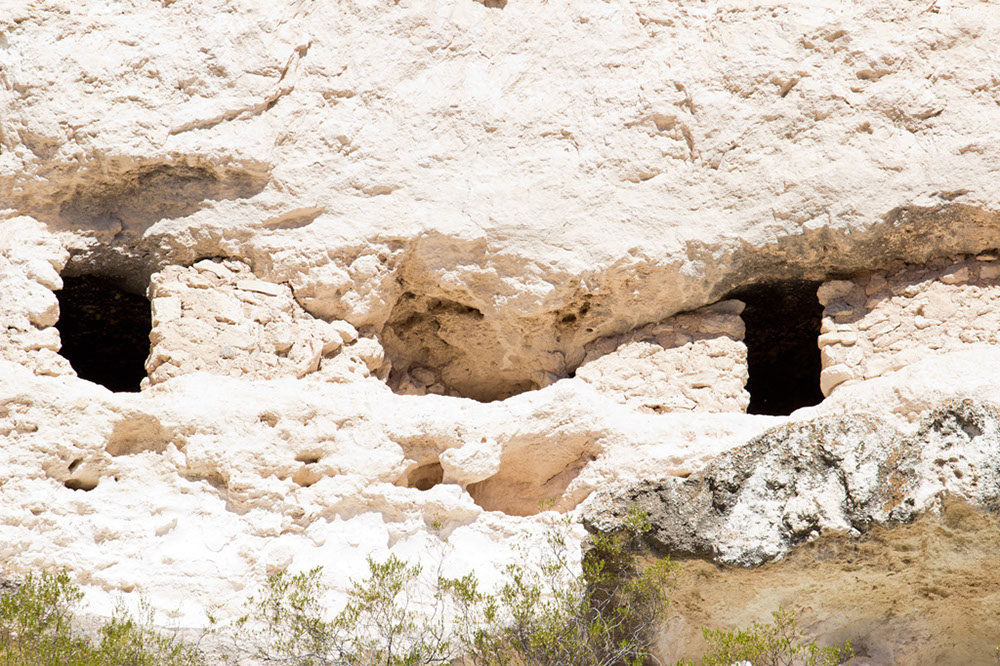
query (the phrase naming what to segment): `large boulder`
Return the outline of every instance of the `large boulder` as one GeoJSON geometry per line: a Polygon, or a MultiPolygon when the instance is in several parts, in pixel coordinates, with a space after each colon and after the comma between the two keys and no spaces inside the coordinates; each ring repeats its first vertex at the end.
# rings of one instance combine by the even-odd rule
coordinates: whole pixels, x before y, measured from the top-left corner
{"type": "Polygon", "coordinates": [[[593,501],[585,518],[592,529],[614,530],[633,504],[646,511],[653,526],[646,538],[655,549],[666,554],[705,557],[726,564],[757,565],[782,556],[794,548],[833,530],[858,535],[872,526],[907,522],[923,512],[937,510],[944,496],[962,498],[977,506],[994,506],[1000,499],[1000,413],[996,408],[968,399],[945,404],[927,414],[914,434],[908,436],[884,420],[866,415],[835,416],[777,426],[738,448],[725,452],[702,470],[685,479],[675,478],[640,483],[616,492],[608,492],[593,501]]]}

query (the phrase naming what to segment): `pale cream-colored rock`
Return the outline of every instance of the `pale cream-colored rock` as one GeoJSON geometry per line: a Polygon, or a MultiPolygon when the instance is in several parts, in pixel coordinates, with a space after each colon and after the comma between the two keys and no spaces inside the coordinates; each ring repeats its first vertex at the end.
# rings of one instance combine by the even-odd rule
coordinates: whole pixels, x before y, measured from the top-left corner
{"type": "Polygon", "coordinates": [[[218,604],[223,615],[235,612],[243,597],[265,573],[325,564],[331,583],[339,590],[365,572],[365,557],[392,553],[430,565],[448,537],[446,570],[455,575],[474,570],[487,582],[518,553],[512,548],[522,538],[544,540],[544,516],[521,519],[518,514],[535,515],[544,501],[565,512],[599,488],[649,477],[690,473],[719,453],[761,432],[778,419],[734,414],[639,414],[578,379],[563,380],[543,390],[488,404],[442,396],[398,396],[373,377],[346,384],[285,379],[262,381],[197,372],[177,377],[136,394],[116,394],[74,377],[39,377],[20,365],[0,361],[0,469],[0,560],[11,573],[63,566],[89,590],[94,611],[110,612],[114,595],[142,591],[159,611],[180,611],[177,621],[190,625],[204,622],[204,610],[218,604]]]}
{"type": "Polygon", "coordinates": [[[891,273],[863,274],[852,280],[840,280],[824,283],[817,292],[824,309],[824,329],[834,331],[822,334],[818,341],[822,353],[823,369],[820,382],[825,396],[839,387],[894,371],[933,355],[962,349],[970,345],[1000,344],[1000,275],[994,263],[971,257],[959,257],[954,259],[940,259],[923,266],[904,266],[891,273]]]}
{"type": "MultiPolygon", "coordinates": [[[[824,395],[828,395],[839,385],[852,378],[851,368],[844,364],[836,364],[823,368],[820,377],[820,381],[821,389],[824,395]]],[[[829,357],[824,357],[825,360],[829,357]]]]}
{"type": "Polygon", "coordinates": [[[741,301],[729,300],[647,326],[625,335],[601,339],[587,346],[587,354],[574,375],[619,402],[641,411],[662,412],[689,411],[720,412],[745,412],[750,396],[744,389],[747,379],[746,347],[743,343],[744,325],[739,316],[744,306],[741,301]]]}
{"type": "Polygon", "coordinates": [[[59,304],[53,291],[62,287],[60,274],[69,254],[45,229],[44,225],[30,218],[18,217],[0,222],[0,358],[19,363],[43,375],[70,375],[74,373],[68,362],[57,354],[60,347],[59,332],[53,327],[59,317],[59,304]]]}
{"type": "MultiPolygon", "coordinates": [[[[374,338],[357,336],[352,326],[315,320],[325,345],[357,347],[354,357],[342,352],[313,374],[320,380],[341,358],[353,371],[350,383],[224,376],[198,370],[155,385],[140,394],[114,394],[75,377],[40,377],[29,364],[0,363],[0,467],[10,472],[0,480],[0,556],[12,573],[64,566],[88,589],[93,611],[109,612],[115,595],[142,591],[160,611],[177,611],[184,624],[200,624],[205,609],[217,603],[232,614],[256,579],[284,568],[296,570],[336,561],[338,570],[327,569],[337,591],[365,572],[364,556],[394,553],[430,565],[446,534],[451,551],[445,569],[453,575],[475,570],[486,581],[517,555],[511,546],[521,538],[543,540],[540,505],[570,512],[596,491],[648,479],[691,475],[723,451],[742,444],[784,419],[740,414],[643,413],[583,377],[559,380],[546,388],[488,404],[449,396],[396,396],[371,372],[383,363],[382,348],[374,338]]],[[[904,423],[952,395],[995,396],[996,348],[939,357],[941,362],[920,374],[909,374],[920,362],[894,375],[839,390],[831,401],[865,388],[852,404],[832,402],[815,409],[870,411],[904,423]]],[[[167,302],[153,309],[165,325],[185,320],[187,295],[213,341],[248,316],[242,311],[220,298],[246,269],[238,262],[207,262],[176,270],[177,279],[160,283],[167,302]]],[[[734,342],[741,332],[738,317],[721,305],[723,312],[691,313],[689,329],[734,342]]],[[[287,311],[267,307],[254,300],[257,314],[287,311]]],[[[244,298],[279,299],[254,289],[244,298]]]]}
{"type": "Polygon", "coordinates": [[[955,351],[947,351],[916,358],[896,371],[865,381],[852,383],[839,387],[819,405],[798,410],[793,415],[794,420],[806,420],[820,416],[865,413],[892,419],[897,427],[905,431],[910,427],[914,427],[919,418],[930,410],[948,400],[970,399],[1000,405],[1000,345],[966,345],[955,351]]]}
{"type": "Polygon", "coordinates": [[[459,448],[448,449],[440,455],[440,463],[443,469],[443,479],[466,487],[468,484],[486,480],[498,473],[500,468],[502,448],[496,440],[484,438],[479,442],[471,442],[459,448]]]}
{"type": "MultiPolygon", "coordinates": [[[[540,521],[535,515],[542,500],[568,511],[597,488],[658,476],[683,476],[782,420],[738,414],[640,413],[570,373],[583,362],[589,347],[714,302],[739,286],[780,278],[825,279],[952,255],[994,253],[1000,219],[1000,109],[993,57],[1000,42],[1000,4],[871,0],[831,3],[558,1],[349,3],[242,0],[5,1],[0,12],[0,385],[0,558],[13,574],[65,566],[107,612],[114,591],[144,591],[161,612],[178,608],[180,622],[200,623],[205,606],[218,602],[231,611],[264,573],[326,564],[338,591],[364,572],[367,555],[425,558],[449,538],[451,574],[476,569],[485,579],[515,557],[509,546],[520,535],[540,539],[540,521]],[[155,384],[139,395],[115,395],[70,375],[51,325],[59,271],[115,276],[140,293],[154,274],[178,273],[174,293],[153,283],[155,384]]],[[[949,366],[909,376],[922,363],[894,353],[839,384],[829,404],[860,391],[851,406],[909,415],[949,366]]],[[[954,312],[939,298],[906,321],[971,345],[979,333],[964,323],[977,275],[948,277],[971,297],[954,312]]],[[[844,332],[842,365],[863,366],[872,334],[852,329],[851,315],[868,300],[829,309],[823,333],[844,332]]],[[[964,360],[948,389],[993,391],[984,366],[964,360]]],[[[888,317],[867,322],[891,348],[912,331],[888,317]]],[[[625,384],[628,342],[608,378],[641,405],[648,396],[625,384]]],[[[872,277],[863,299],[888,289],[872,277]]],[[[921,301],[921,287],[891,294],[921,301]]],[[[984,262],[978,280],[998,278],[984,262]]],[[[689,377],[691,388],[718,376],[689,377]]],[[[725,390],[738,403],[742,384],[725,390]]]]}
{"type": "Polygon", "coordinates": [[[607,3],[599,0],[490,3],[456,0],[378,5],[211,0],[123,1],[113,13],[92,2],[7,0],[1,14],[0,209],[34,216],[65,236],[72,271],[119,275],[141,292],[150,273],[210,257],[246,258],[262,282],[290,285],[299,303],[314,317],[373,327],[381,335],[401,390],[428,390],[491,399],[550,384],[581,364],[585,345],[709,304],[751,281],[784,277],[822,278],[884,268],[896,257],[917,263],[945,254],[994,251],[999,205],[1000,144],[992,139],[1000,122],[990,55],[1000,41],[1000,6],[971,0],[918,4],[904,0],[854,0],[842,3],[607,3]],[[442,376],[423,386],[404,377],[410,367],[427,367],[442,376]]]}
{"type": "Polygon", "coordinates": [[[202,260],[190,267],[170,266],[152,277],[150,288],[152,313],[151,352],[147,362],[148,384],[155,384],[180,375],[202,371],[246,378],[265,378],[319,376],[330,381],[347,381],[368,376],[382,368],[382,353],[376,341],[358,339],[357,331],[347,322],[326,322],[305,312],[288,287],[256,279],[244,263],[233,260],[202,260]]]}

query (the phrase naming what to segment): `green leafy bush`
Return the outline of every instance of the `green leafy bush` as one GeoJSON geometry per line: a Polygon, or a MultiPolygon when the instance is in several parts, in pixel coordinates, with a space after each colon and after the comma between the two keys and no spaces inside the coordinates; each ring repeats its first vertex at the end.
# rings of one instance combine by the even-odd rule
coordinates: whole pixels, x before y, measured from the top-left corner
{"type": "Polygon", "coordinates": [[[143,603],[139,617],[135,618],[120,606],[110,620],[99,628],[100,641],[96,649],[97,663],[134,666],[198,666],[205,663],[201,655],[197,649],[181,641],[153,629],[153,610],[147,603],[143,603]]]}
{"type": "Polygon", "coordinates": [[[772,614],[774,622],[766,625],[755,623],[749,628],[732,632],[704,629],[704,636],[710,647],[709,651],[701,660],[702,666],[726,666],[747,662],[754,666],[832,666],[845,663],[854,657],[854,653],[849,641],[840,646],[820,647],[814,642],[804,642],[793,612],[780,607],[772,614]]]}
{"type": "Polygon", "coordinates": [[[0,666],[196,666],[204,663],[196,649],[153,631],[151,610],[145,605],[141,622],[134,619],[122,608],[117,609],[110,621],[99,628],[100,642],[96,645],[85,637],[78,635],[72,628],[73,609],[82,599],[82,592],[70,582],[68,574],[64,571],[56,574],[29,575],[21,586],[0,596],[0,666]]]}
{"type": "Polygon", "coordinates": [[[637,537],[650,528],[643,515],[635,510],[622,534],[595,536],[579,570],[574,564],[568,538],[569,522],[558,523],[549,531],[547,554],[532,566],[508,565],[500,588],[494,593],[484,593],[475,575],[454,579],[436,575],[427,585],[419,566],[408,564],[391,555],[384,563],[369,559],[369,576],[349,589],[347,606],[331,620],[326,620],[319,599],[325,592],[319,568],[295,575],[279,574],[269,577],[260,597],[247,602],[247,614],[236,623],[240,645],[261,660],[304,665],[395,666],[459,662],[467,666],[639,666],[648,659],[649,633],[667,608],[666,589],[673,581],[675,566],[666,560],[645,568],[640,566],[635,551],[637,537]]]}
{"type": "Polygon", "coordinates": [[[282,572],[268,577],[260,597],[251,598],[245,603],[248,613],[236,621],[237,648],[265,661],[296,664],[304,666],[335,664],[349,666],[373,665],[396,666],[447,662],[451,653],[451,643],[444,638],[444,626],[434,609],[417,611],[412,606],[412,592],[419,589],[420,567],[408,565],[391,555],[384,563],[368,558],[370,577],[354,584],[349,592],[347,606],[331,621],[324,620],[325,610],[318,599],[328,590],[321,580],[322,568],[293,575],[282,572]]]}
{"type": "Polygon", "coordinates": [[[677,567],[666,558],[649,567],[641,567],[635,552],[639,536],[650,528],[645,515],[633,507],[622,533],[594,535],[582,563],[582,571],[577,573],[571,563],[566,530],[554,529],[548,534],[549,556],[534,569],[516,565],[507,567],[505,582],[497,595],[481,595],[472,577],[449,582],[461,609],[460,637],[467,661],[478,666],[578,665],[583,666],[639,665],[649,658],[650,634],[669,604],[665,591],[673,584],[677,567]]]}

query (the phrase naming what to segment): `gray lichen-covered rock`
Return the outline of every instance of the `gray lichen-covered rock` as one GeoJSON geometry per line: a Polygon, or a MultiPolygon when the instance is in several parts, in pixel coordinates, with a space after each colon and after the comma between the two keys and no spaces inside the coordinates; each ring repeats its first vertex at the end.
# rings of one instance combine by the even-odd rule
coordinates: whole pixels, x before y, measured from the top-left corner
{"type": "Polygon", "coordinates": [[[595,499],[586,519],[590,529],[613,530],[633,503],[647,512],[653,527],[646,537],[654,548],[671,554],[706,557],[728,564],[757,565],[781,556],[791,549],[832,529],[860,534],[874,524],[908,522],[922,512],[936,509],[945,494],[963,498],[976,505],[993,506],[1000,497],[1000,411],[968,399],[945,404],[927,415],[915,434],[907,436],[875,417],[860,415],[822,418],[807,422],[786,424],[770,430],[745,445],[720,456],[704,470],[686,479],[673,478],[645,482],[595,499]]]}

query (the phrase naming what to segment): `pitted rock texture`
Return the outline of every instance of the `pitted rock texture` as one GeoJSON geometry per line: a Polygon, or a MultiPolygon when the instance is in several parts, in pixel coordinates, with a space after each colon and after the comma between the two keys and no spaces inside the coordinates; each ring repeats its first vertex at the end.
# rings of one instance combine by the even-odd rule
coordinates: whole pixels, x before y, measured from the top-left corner
{"type": "Polygon", "coordinates": [[[602,339],[586,346],[587,354],[575,375],[616,400],[640,411],[662,412],[683,411],[724,412],[746,412],[750,395],[744,390],[747,380],[747,350],[743,343],[744,325],[739,315],[743,308],[741,301],[729,300],[693,312],[681,314],[654,325],[649,325],[625,335],[602,339]]]}
{"type": "MultiPolygon", "coordinates": [[[[365,558],[395,554],[434,569],[433,554],[453,547],[447,574],[488,577],[517,556],[510,544],[521,537],[543,541],[539,502],[573,513],[598,489],[695,474],[716,456],[787,420],[734,413],[650,413],[644,405],[667,403],[662,388],[626,380],[637,339],[590,363],[610,380],[611,391],[574,376],[592,348],[717,301],[750,284],[791,279],[816,281],[994,249],[1000,222],[1000,94],[993,61],[1000,39],[1000,5],[973,1],[854,0],[837,3],[558,0],[301,2],[297,0],[5,1],[0,17],[0,318],[0,556],[11,571],[67,568],[106,613],[117,594],[146,593],[158,609],[197,625],[215,602],[233,612],[265,573],[337,562],[332,582],[339,592],[365,571],[365,558]],[[106,277],[140,295],[153,283],[155,381],[139,394],[115,394],[71,375],[53,326],[59,275],[106,277]],[[338,321],[354,327],[359,339],[334,351],[338,321]],[[196,293],[199,278],[218,289],[217,303],[196,293]],[[240,277],[205,276],[212,265],[240,277]]],[[[991,355],[956,386],[947,366],[915,364],[895,374],[844,387],[821,410],[849,404],[873,413],[843,424],[876,422],[885,436],[927,416],[923,396],[995,398],[998,360],[991,355]]],[[[783,507],[762,504],[779,523],[731,551],[769,554],[811,534],[810,524],[848,525],[857,513],[837,491],[838,473],[820,463],[802,482],[821,485],[826,508],[794,503],[786,536],[783,507]]],[[[853,455],[830,443],[807,459],[882,460],[866,448],[853,455]]],[[[989,427],[953,455],[960,462],[992,435],[989,427]]],[[[727,409],[741,401],[739,389],[726,382],[727,409]]],[[[722,358],[739,360],[735,339],[722,358]]],[[[865,487],[868,467],[850,477],[865,487]]]]}
{"type": "MultiPolygon", "coordinates": [[[[149,386],[188,373],[203,371],[235,377],[257,378],[304,377],[345,382],[374,375],[387,380],[395,392],[408,395],[442,394],[474,397],[483,400],[501,399],[530,387],[504,384],[502,369],[479,362],[487,352],[459,360],[449,357],[447,339],[468,341],[475,332],[462,321],[482,319],[478,313],[439,302],[429,307],[409,310],[406,317],[389,325],[382,338],[391,356],[423,349],[423,365],[391,366],[377,338],[360,338],[356,329],[344,320],[330,322],[310,316],[295,300],[289,287],[257,279],[247,265],[237,260],[201,260],[191,267],[170,266],[152,276],[150,287],[152,314],[151,351],[146,364],[149,386]],[[435,316],[420,318],[431,310],[435,316]]],[[[676,411],[743,412],[748,402],[746,357],[740,301],[726,301],[615,337],[605,338],[585,347],[587,354],[576,375],[608,396],[639,411],[668,412],[676,411]]],[[[559,378],[551,374],[529,388],[550,384],[559,378]]]]}
{"type": "Polygon", "coordinates": [[[384,345],[394,368],[388,382],[396,392],[406,395],[438,394],[469,397],[482,401],[500,400],[525,391],[542,388],[560,377],[554,373],[563,371],[563,358],[558,358],[550,366],[551,372],[541,369],[524,376],[525,369],[519,364],[511,367],[498,352],[496,336],[484,322],[483,314],[479,310],[447,299],[421,297],[406,291],[392,310],[392,314],[383,331],[384,345]]]}
{"type": "Polygon", "coordinates": [[[827,282],[818,290],[819,297],[824,307],[824,318],[819,342],[822,352],[823,371],[821,377],[822,390],[827,396],[839,386],[882,375],[934,354],[958,350],[971,345],[997,345],[1000,341],[1000,265],[997,254],[989,253],[972,257],[944,258],[922,266],[907,266],[885,273],[873,273],[850,279],[827,282]]]}
{"type": "Polygon", "coordinates": [[[386,351],[400,374],[414,367],[426,388],[492,399],[567,377],[583,360],[586,345],[715,302],[734,289],[762,279],[822,278],[994,247],[1000,208],[994,174],[1000,169],[1000,109],[991,56],[1000,40],[1000,7],[972,0],[918,4],[904,0],[857,0],[827,5],[755,2],[506,2],[359,2],[340,4],[214,0],[128,1],[111,10],[91,2],[11,0],[0,18],[0,106],[0,209],[41,219],[73,252],[66,270],[120,276],[139,292],[153,272],[213,256],[247,260],[259,279],[290,286],[298,302],[314,317],[394,331],[405,342],[386,351]]]}
{"type": "Polygon", "coordinates": [[[773,425],[774,419],[736,414],[640,414],[603,396],[582,380],[568,379],[539,391],[488,404],[445,396],[399,396],[374,377],[345,383],[294,379],[257,380],[200,372],[175,377],[137,393],[115,393],[74,377],[41,377],[14,363],[0,362],[0,468],[9,471],[0,478],[0,560],[11,573],[64,568],[90,592],[95,611],[111,613],[116,595],[143,592],[161,612],[175,612],[186,627],[205,623],[205,610],[231,615],[266,573],[326,565],[330,583],[340,593],[366,571],[365,558],[395,555],[431,567],[443,550],[449,554],[445,570],[459,576],[475,570],[485,582],[517,556],[516,543],[544,543],[544,517],[537,518],[542,500],[558,511],[569,512],[598,488],[631,482],[647,473],[688,475],[716,455],[773,425]]]}
{"type": "Polygon", "coordinates": [[[595,499],[586,518],[593,529],[611,530],[633,504],[646,511],[653,526],[646,539],[662,553],[710,558],[721,563],[755,566],[779,557],[800,545],[834,530],[858,535],[875,525],[907,522],[924,512],[936,510],[943,495],[958,497],[978,506],[996,507],[1000,502],[1000,411],[968,400],[942,406],[926,416],[916,433],[906,436],[880,420],[865,416],[833,417],[783,425],[764,433],[746,445],[721,455],[704,469],[689,478],[639,484],[620,493],[595,499]]]}

